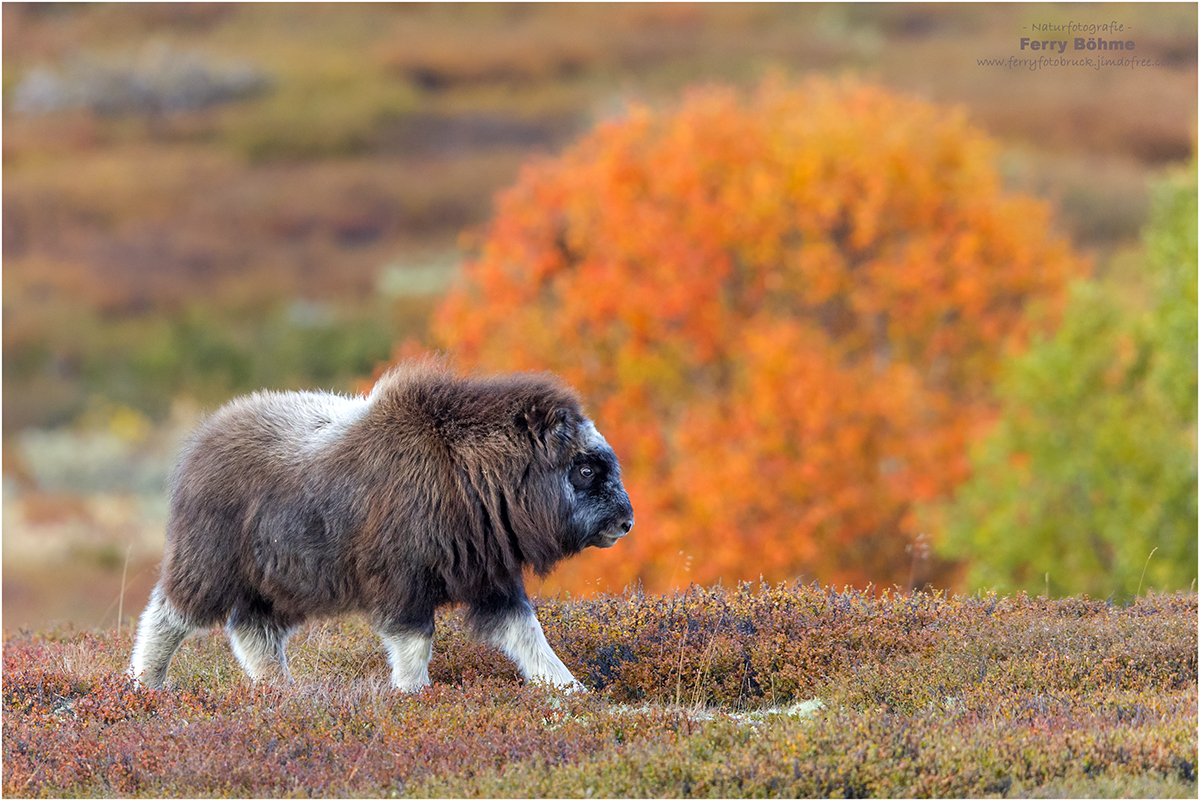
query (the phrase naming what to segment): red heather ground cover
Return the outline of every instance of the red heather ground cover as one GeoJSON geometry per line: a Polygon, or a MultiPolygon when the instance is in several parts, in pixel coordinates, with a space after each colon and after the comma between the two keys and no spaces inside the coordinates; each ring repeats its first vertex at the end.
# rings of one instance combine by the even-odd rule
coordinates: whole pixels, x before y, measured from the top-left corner
{"type": "Polygon", "coordinates": [[[383,657],[365,622],[353,619],[314,625],[295,637],[289,651],[297,684],[285,688],[248,684],[219,633],[186,642],[172,666],[172,686],[166,691],[133,691],[120,675],[131,649],[130,631],[6,633],[4,646],[3,791],[7,796],[585,796],[1196,796],[1197,603],[1195,594],[1154,595],[1122,608],[1084,598],[974,597],[836,592],[809,585],[744,585],[661,596],[631,593],[580,600],[542,600],[538,609],[552,644],[593,692],[569,697],[522,684],[498,652],[465,639],[457,611],[440,618],[429,691],[407,698],[388,689],[383,657]]]}

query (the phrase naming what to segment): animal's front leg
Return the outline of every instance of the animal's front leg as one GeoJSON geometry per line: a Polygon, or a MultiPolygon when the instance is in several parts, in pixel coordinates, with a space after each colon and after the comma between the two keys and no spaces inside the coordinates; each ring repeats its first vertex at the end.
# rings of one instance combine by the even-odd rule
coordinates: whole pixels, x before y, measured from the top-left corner
{"type": "Polygon", "coordinates": [[[395,626],[381,626],[376,629],[384,644],[392,671],[392,685],[404,692],[416,692],[431,684],[428,669],[432,651],[432,622],[426,630],[414,630],[410,628],[395,626]]]}
{"type": "Polygon", "coordinates": [[[473,627],[480,639],[497,647],[516,663],[526,681],[548,683],[573,691],[585,691],[584,687],[573,675],[549,645],[532,607],[522,592],[510,602],[486,602],[473,605],[471,611],[473,627]]]}

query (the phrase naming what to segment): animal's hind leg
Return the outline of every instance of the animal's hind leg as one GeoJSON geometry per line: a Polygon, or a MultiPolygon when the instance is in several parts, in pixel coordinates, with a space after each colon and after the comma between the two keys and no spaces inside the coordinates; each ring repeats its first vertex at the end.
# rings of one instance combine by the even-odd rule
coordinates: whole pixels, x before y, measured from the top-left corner
{"type": "Polygon", "coordinates": [[[136,641],[128,674],[146,687],[160,688],[165,680],[169,663],[182,641],[198,627],[186,619],[174,606],[166,596],[161,583],[154,588],[147,606],[140,617],[136,641]]]}
{"type": "Polygon", "coordinates": [[[230,618],[226,628],[230,637],[232,649],[240,664],[253,681],[275,678],[285,682],[291,682],[285,650],[287,640],[294,628],[268,617],[235,611],[230,618]]]}

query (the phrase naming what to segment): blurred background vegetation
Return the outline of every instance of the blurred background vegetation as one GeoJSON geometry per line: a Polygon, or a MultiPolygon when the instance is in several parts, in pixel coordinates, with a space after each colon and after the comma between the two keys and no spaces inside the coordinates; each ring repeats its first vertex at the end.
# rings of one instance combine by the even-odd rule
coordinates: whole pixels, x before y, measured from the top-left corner
{"type": "MultiPolygon", "coordinates": [[[[1161,235],[1148,241],[1191,269],[1192,316],[1173,329],[1194,347],[1154,360],[1161,306],[1170,295],[1140,240],[1151,210],[1150,185],[1180,167],[1195,174],[1197,7],[1186,4],[1027,5],[806,4],[438,5],[328,4],[4,4],[3,8],[3,241],[4,625],[11,628],[65,618],[83,625],[109,625],[140,610],[154,577],[166,511],[161,486],[181,437],[203,411],[236,394],[263,387],[353,390],[404,340],[421,340],[465,253],[476,247],[496,191],[511,184],[530,155],[556,153],[601,121],[621,116],[630,104],[669,105],[690,85],[714,80],[749,88],[771,70],[790,75],[855,73],[867,80],[964,110],[1003,145],[998,162],[1008,186],[1049,199],[1076,248],[1092,257],[1096,280],[1075,297],[1089,322],[1063,332],[1131,360],[1124,375],[1094,378],[1138,388],[1160,430],[1093,453],[1090,469],[1102,474],[1106,458],[1126,459],[1138,476],[1160,471],[1180,494],[1173,520],[1195,521],[1195,227],[1173,212],[1193,238],[1190,256],[1161,235]],[[1125,24],[1141,56],[1171,65],[1103,71],[983,67],[978,59],[1015,57],[1032,24],[1074,21],[1125,24]],[[1182,454],[1160,469],[1153,450],[1130,451],[1162,440],[1182,454]]],[[[950,557],[979,559],[1004,512],[989,501],[987,510],[936,512],[934,518],[959,521],[950,557]]],[[[1039,370],[1057,357],[1049,351],[1015,367],[1000,393],[1016,402],[1036,402],[1039,370]]],[[[1058,575],[1100,568],[1055,561],[1048,586],[1054,593],[1079,591],[1058,575]]],[[[1159,552],[1150,560],[1144,588],[1178,589],[1153,571],[1157,561],[1188,559],[1159,552]]],[[[977,462],[985,468],[1005,446],[992,442],[977,462]]],[[[1116,514],[1098,524],[1121,536],[1124,518],[1116,514]]],[[[1096,410],[1117,431],[1125,411],[1096,410]]],[[[1093,594],[1128,593],[1123,586],[1086,585],[1093,594]]],[[[1043,540],[1061,527],[1052,518],[1035,529],[1043,540]]],[[[1067,472],[1086,468],[1047,456],[1067,472]]],[[[1044,571],[1026,566],[1033,589],[1044,571]]]]}

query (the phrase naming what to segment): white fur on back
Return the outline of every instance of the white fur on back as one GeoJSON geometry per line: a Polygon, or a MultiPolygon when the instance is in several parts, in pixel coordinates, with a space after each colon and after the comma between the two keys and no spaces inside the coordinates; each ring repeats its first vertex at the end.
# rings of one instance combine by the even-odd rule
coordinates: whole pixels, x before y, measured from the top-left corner
{"type": "Polygon", "coordinates": [[[307,433],[303,442],[309,449],[319,450],[324,448],[343,437],[349,428],[363,418],[372,404],[367,398],[361,397],[347,398],[343,396],[324,393],[313,393],[316,395],[312,410],[313,417],[305,421],[304,427],[307,433]]]}
{"type": "Polygon", "coordinates": [[[364,417],[371,406],[371,401],[363,396],[350,397],[324,392],[286,392],[262,391],[232,401],[219,412],[212,422],[219,426],[223,420],[242,421],[260,429],[272,430],[279,436],[281,455],[288,459],[305,459],[342,439],[350,428],[364,417]]]}

